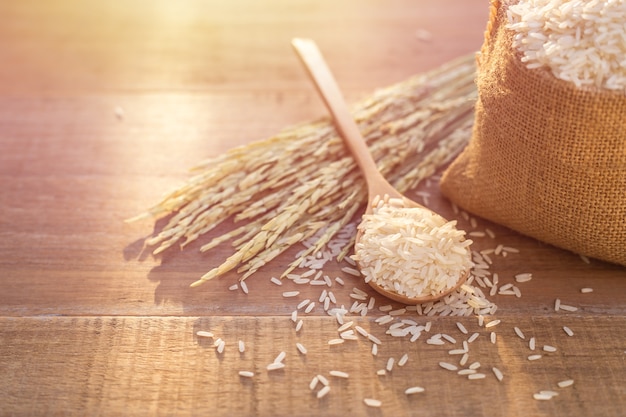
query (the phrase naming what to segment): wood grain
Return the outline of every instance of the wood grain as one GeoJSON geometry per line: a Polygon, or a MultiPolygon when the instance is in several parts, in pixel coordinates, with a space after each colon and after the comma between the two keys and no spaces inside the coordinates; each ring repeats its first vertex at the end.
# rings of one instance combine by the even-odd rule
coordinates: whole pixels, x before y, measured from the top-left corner
{"type": "MultiPolygon", "coordinates": [[[[364,397],[381,398],[383,415],[548,415],[555,416],[588,415],[603,409],[603,415],[618,415],[622,410],[618,399],[624,396],[624,376],[610,365],[623,361],[623,339],[617,335],[626,331],[624,321],[608,316],[567,318],[567,322],[576,333],[572,338],[554,326],[566,321],[541,315],[507,318],[498,326],[499,342],[493,346],[485,329],[468,325],[468,331],[482,334],[471,345],[471,362],[479,361],[486,379],[471,380],[439,367],[439,361],[453,362],[448,346],[427,345],[424,338],[414,343],[399,339],[384,341],[376,358],[370,354],[370,342],[362,338],[337,346],[328,346],[326,337],[338,327],[333,318],[306,317],[302,330],[297,334],[289,317],[235,317],[225,316],[152,318],[144,317],[61,317],[4,318],[1,322],[3,353],[0,364],[5,371],[0,387],[4,394],[3,415],[56,415],[72,410],[84,410],[94,414],[119,415],[262,415],[285,416],[367,414],[362,401],[364,397]],[[529,346],[513,332],[511,324],[521,327],[527,336],[536,336],[538,349],[544,344],[560,346],[556,353],[545,353],[541,360],[528,362],[529,346]],[[319,401],[315,396],[321,385],[311,391],[308,383],[319,373],[329,378],[331,392],[319,401]],[[210,330],[227,342],[223,354],[217,353],[211,340],[193,336],[197,330],[210,330]],[[405,351],[410,357],[404,367],[396,366],[384,376],[376,376],[376,370],[385,369],[389,356],[398,360],[405,351]],[[560,396],[549,402],[534,401],[531,396],[540,390],[557,390],[560,396]],[[267,372],[266,367],[284,349],[286,368],[267,372]],[[403,390],[416,385],[426,388],[424,393],[407,396],[403,390]],[[350,374],[348,380],[330,376],[329,370],[340,370],[350,374]],[[504,373],[504,382],[498,382],[491,370],[494,365],[504,373]],[[576,380],[574,387],[558,388],[557,383],[567,379],[576,380]],[[239,377],[239,370],[250,370],[256,374],[250,379],[239,377]],[[297,351],[295,342],[301,342],[309,350],[305,356],[297,351]],[[246,348],[242,354],[237,349],[238,340],[244,340],[246,348]]],[[[433,332],[444,331],[460,339],[461,333],[453,330],[455,318],[440,318],[434,323],[433,332]]],[[[370,319],[360,318],[355,322],[384,339],[384,330],[370,319]]]]}
{"type": "MultiPolygon", "coordinates": [[[[477,218],[480,227],[493,229],[497,239],[477,239],[477,248],[491,248],[500,243],[521,249],[519,254],[493,259],[501,282],[513,282],[515,273],[532,272],[533,281],[519,285],[523,297],[497,296],[497,344],[489,342],[490,330],[478,327],[476,318],[461,319],[468,329],[481,335],[470,347],[470,362],[479,360],[487,378],[473,381],[440,368],[437,362],[458,360],[447,353],[469,336],[459,332],[454,318],[402,316],[424,324],[431,320],[433,329],[415,342],[389,337],[375,319],[385,314],[375,309],[371,316],[352,318],[384,341],[376,358],[365,338],[330,347],[326,340],[337,335],[337,324],[319,306],[309,314],[299,313],[305,325],[298,334],[289,316],[301,299],[318,300],[320,288],[299,286],[300,296],[287,300],[280,294],[293,286],[276,287],[268,279],[282,272],[294,254],[288,253],[248,280],[249,294],[227,288],[238,280],[234,273],[192,290],[188,285],[227,256],[225,246],[203,255],[195,243],[183,251],[172,250],[155,259],[142,243],[161,222],[122,222],[154,204],[163,193],[184,182],[194,164],[236,146],[268,137],[287,127],[327,115],[288,43],[295,36],[311,37],[318,42],[349,102],[480,48],[488,11],[483,1],[348,0],[339,2],[275,0],[198,1],[132,0],[123,2],[26,0],[0,3],[0,217],[0,415],[131,415],[299,416],[314,415],[517,416],[619,416],[626,405],[626,274],[624,268],[596,261],[586,264],[578,256],[543,244],[477,218]],[[319,401],[307,387],[312,377],[333,369],[349,372],[349,380],[331,379],[331,393],[319,401]],[[558,347],[538,361],[528,361],[529,345],[514,334],[515,325],[542,344],[558,347]],[[198,340],[197,330],[210,330],[228,343],[224,355],[217,355],[210,340],[198,340]],[[407,351],[410,362],[382,377],[376,375],[390,357],[399,358],[407,351]],[[286,369],[270,373],[264,368],[281,350],[287,351],[286,369]],[[425,339],[441,332],[455,336],[457,344],[429,345],[425,339]],[[541,390],[558,390],[559,396],[541,403],[531,396],[541,390]],[[554,311],[555,298],[579,308],[576,312],[554,311]],[[410,385],[423,385],[427,392],[408,397],[402,391],[410,385]],[[383,400],[381,409],[369,409],[362,403],[365,396],[383,400]],[[504,371],[505,379],[499,383],[491,372],[492,365],[504,371]],[[559,390],[557,381],[574,378],[575,386],[559,390]],[[244,368],[256,372],[251,381],[236,374],[244,368]],[[308,347],[306,358],[296,352],[296,341],[308,347]],[[240,338],[248,346],[242,356],[235,349],[240,338]],[[569,338],[561,327],[568,326],[576,333],[569,338]],[[581,294],[582,287],[593,287],[593,293],[581,294]]],[[[362,284],[331,264],[325,273],[345,279],[346,286],[332,285],[339,304],[351,305],[350,290],[362,284]]],[[[447,217],[454,214],[433,183],[419,190],[432,192],[431,205],[447,217]]]]}

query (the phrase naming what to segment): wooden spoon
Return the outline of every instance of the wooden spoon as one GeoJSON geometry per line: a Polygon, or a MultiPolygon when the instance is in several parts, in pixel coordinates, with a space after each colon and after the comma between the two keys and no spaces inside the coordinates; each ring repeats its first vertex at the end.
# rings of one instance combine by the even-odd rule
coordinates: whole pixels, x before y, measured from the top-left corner
{"type": "MultiPolygon", "coordinates": [[[[313,40],[297,38],[292,40],[292,45],[303,63],[334,120],[337,130],[351,153],[365,178],[368,190],[368,202],[365,214],[372,214],[375,197],[387,195],[391,198],[401,198],[404,202],[405,207],[417,207],[428,210],[423,206],[405,197],[390,184],[386,180],[380,172],[348,108],[336,82],[321,53],[313,40]]],[[[437,300],[449,294],[459,288],[466,280],[469,274],[469,269],[458,281],[454,287],[435,295],[430,294],[412,298],[393,291],[387,290],[370,280],[369,285],[379,293],[395,301],[405,304],[419,304],[437,300]]],[[[357,233],[356,241],[359,242],[362,232],[357,233]]]]}

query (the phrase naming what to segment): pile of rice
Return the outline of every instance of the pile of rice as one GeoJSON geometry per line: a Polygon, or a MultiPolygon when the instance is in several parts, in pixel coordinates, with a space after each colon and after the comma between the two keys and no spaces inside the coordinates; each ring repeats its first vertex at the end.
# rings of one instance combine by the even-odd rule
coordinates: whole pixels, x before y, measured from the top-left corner
{"type": "Polygon", "coordinates": [[[557,78],[574,83],[578,87],[592,87],[611,90],[626,90],[626,0],[522,0],[518,4],[512,5],[507,10],[508,28],[515,32],[513,45],[522,55],[521,60],[530,68],[547,67],[557,78]]]}
{"type": "Polygon", "coordinates": [[[411,298],[426,295],[437,295],[455,287],[461,277],[465,275],[472,267],[470,248],[472,241],[465,238],[465,232],[456,228],[456,221],[448,221],[427,209],[418,207],[406,207],[402,199],[379,198],[371,215],[364,215],[358,230],[362,233],[360,240],[355,246],[355,253],[352,258],[358,263],[366,282],[372,281],[386,289],[411,298]]]}

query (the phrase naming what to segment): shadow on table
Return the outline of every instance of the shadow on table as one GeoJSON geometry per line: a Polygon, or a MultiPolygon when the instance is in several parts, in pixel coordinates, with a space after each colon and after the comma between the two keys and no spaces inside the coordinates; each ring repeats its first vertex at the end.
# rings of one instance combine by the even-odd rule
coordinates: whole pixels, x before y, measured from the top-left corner
{"type": "Polygon", "coordinates": [[[187,245],[182,251],[177,243],[158,255],[151,255],[155,247],[146,247],[146,241],[160,231],[169,220],[169,216],[156,221],[152,233],[131,243],[124,248],[123,255],[127,261],[134,260],[144,262],[152,257],[157,259],[161,262],[149,271],[147,279],[158,284],[154,294],[154,303],[159,306],[170,304],[182,305],[184,314],[189,315],[230,314],[235,315],[240,314],[238,306],[242,305],[242,296],[247,296],[245,302],[262,302],[262,295],[243,294],[241,290],[228,290],[232,285],[238,284],[240,276],[234,270],[194,288],[189,287],[207,272],[223,263],[232,253],[230,243],[226,242],[206,253],[199,252],[201,247],[215,237],[232,229],[232,222],[217,228],[187,245]]]}

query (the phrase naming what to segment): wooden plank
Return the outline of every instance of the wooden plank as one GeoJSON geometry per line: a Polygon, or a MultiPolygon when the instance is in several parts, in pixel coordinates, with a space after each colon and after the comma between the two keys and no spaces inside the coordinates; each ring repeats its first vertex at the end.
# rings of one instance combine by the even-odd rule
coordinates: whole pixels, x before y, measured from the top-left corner
{"type": "MultiPolygon", "coordinates": [[[[533,272],[533,281],[519,285],[523,297],[497,296],[497,344],[490,343],[488,329],[478,327],[476,318],[400,316],[423,324],[432,320],[432,330],[414,343],[385,335],[387,328],[373,322],[385,314],[376,309],[366,317],[351,317],[383,341],[377,358],[371,355],[371,343],[362,338],[332,347],[326,341],[338,335],[336,321],[323,311],[319,298],[322,287],[271,284],[269,278],[282,272],[295,253],[288,253],[248,280],[250,294],[227,289],[239,279],[234,273],[193,290],[188,285],[230,253],[225,246],[207,254],[198,254],[199,242],[154,259],[143,247],[143,239],[163,222],[126,225],[123,220],[152,205],[163,193],[187,179],[188,169],[202,159],[272,135],[288,126],[327,115],[288,43],[293,36],[310,36],[319,43],[349,101],[480,48],[488,10],[483,1],[367,0],[332,2],[277,0],[258,2],[252,0],[187,2],[130,0],[123,3],[65,0],[49,3],[24,0],[0,5],[0,116],[0,415],[256,415],[260,416],[337,415],[514,415],[555,416],[623,414],[625,399],[626,275],[622,267],[593,261],[588,265],[571,253],[552,248],[477,218],[479,228],[493,228],[497,239],[477,238],[476,248],[485,249],[501,243],[519,248],[521,254],[494,258],[493,272],[500,274],[500,283],[513,282],[517,272],[533,272]],[[487,378],[473,381],[438,367],[438,361],[460,361],[448,352],[466,338],[454,324],[457,320],[481,336],[471,344],[469,362],[480,361],[487,378]],[[319,401],[307,387],[312,377],[333,369],[349,372],[349,380],[331,378],[331,393],[319,401]],[[558,348],[536,361],[527,361],[529,337],[558,348]],[[304,326],[297,334],[289,315],[307,297],[318,304],[310,314],[299,313],[304,326]],[[198,340],[197,330],[210,330],[227,342],[225,353],[218,355],[210,340],[198,340]],[[409,363],[382,377],[375,374],[392,357],[397,360],[408,351],[409,363]],[[442,331],[457,338],[456,344],[427,345],[426,338],[442,331]],[[286,369],[269,373],[265,368],[284,349],[286,369]],[[546,388],[560,393],[551,401],[535,401],[531,395],[546,388]],[[427,391],[407,398],[402,391],[409,385],[423,385],[427,391]],[[381,410],[366,409],[364,396],[382,399],[381,410]],[[579,311],[553,311],[556,297],[579,311]],[[571,377],[575,386],[559,389],[554,384],[571,377]],[[505,374],[502,383],[489,371],[495,365],[505,374]],[[237,375],[244,368],[256,373],[250,381],[237,375]],[[299,297],[282,298],[282,291],[299,289],[299,297]],[[297,353],[296,341],[308,348],[306,358],[297,353]],[[239,339],[247,343],[243,356],[235,348],[239,339]],[[523,342],[512,328],[517,325],[527,336],[523,342]],[[568,337],[561,327],[570,326],[575,336],[568,337]],[[582,287],[593,287],[593,293],[581,294],[582,287]]],[[[340,270],[340,265],[328,264],[324,272],[345,278],[345,287],[332,283],[339,305],[351,306],[350,290],[356,285],[373,295],[372,291],[340,270]]],[[[450,218],[453,212],[433,183],[419,190],[432,192],[431,205],[450,218]]]]}
{"type": "Polygon", "coordinates": [[[117,90],[133,91],[184,90],[203,91],[207,88],[234,91],[262,90],[275,92],[275,78],[299,89],[307,82],[290,50],[289,40],[297,36],[314,36],[334,62],[338,79],[346,91],[366,91],[395,82],[479,48],[488,11],[483,2],[472,0],[461,7],[453,0],[442,1],[435,5],[428,1],[392,0],[381,7],[378,2],[350,0],[335,4],[306,1],[272,0],[263,4],[249,0],[242,0],[226,3],[215,0],[201,2],[183,1],[175,5],[163,0],[152,2],[136,0],[120,5],[70,0],[57,1],[52,5],[30,0],[15,4],[7,3],[0,5],[0,11],[7,21],[0,30],[2,60],[13,64],[0,67],[0,91],[13,95],[40,93],[69,95],[92,90],[105,94],[117,90]],[[429,41],[420,40],[415,33],[419,28],[432,34],[429,41]]]}
{"type": "MultiPolygon", "coordinates": [[[[319,287],[295,285],[290,282],[279,288],[269,282],[271,276],[280,276],[300,246],[270,264],[248,280],[249,295],[228,288],[239,281],[234,272],[192,290],[188,285],[230,255],[228,244],[206,254],[198,253],[199,246],[225,229],[220,228],[181,251],[173,249],[154,259],[143,246],[143,240],[153,229],[151,221],[126,226],[122,220],[131,214],[127,207],[136,195],[135,189],[106,176],[80,177],[65,175],[61,177],[26,177],[1,183],[17,198],[3,205],[11,221],[1,230],[0,249],[4,256],[0,260],[6,287],[0,294],[0,313],[4,315],[39,315],[43,314],[84,315],[272,315],[289,313],[294,305],[280,297],[283,291],[299,289],[302,298],[317,299],[321,291],[319,287]],[[65,188],[69,191],[65,196],[52,190],[65,188]]],[[[596,261],[586,264],[576,255],[542,244],[481,219],[476,219],[478,232],[488,228],[494,231],[496,238],[474,238],[474,250],[495,249],[498,245],[515,246],[521,253],[493,257],[491,272],[499,274],[500,284],[515,283],[514,275],[525,272],[534,274],[531,282],[519,284],[523,297],[499,296],[491,297],[500,307],[499,314],[534,314],[538,311],[550,312],[557,297],[587,313],[624,315],[626,307],[626,282],[623,268],[596,261]],[[594,287],[592,294],[581,294],[582,287],[594,287]]],[[[334,282],[333,290],[342,304],[350,305],[349,293],[354,285],[374,293],[353,277],[341,271],[342,264],[328,263],[323,271],[331,277],[341,276],[348,284],[343,288],[334,282]]],[[[451,206],[441,197],[434,183],[419,189],[431,193],[429,204],[448,218],[458,218],[460,227],[471,229],[470,222],[459,215],[455,216],[451,206]]]]}
{"type": "MultiPolygon", "coordinates": [[[[95,230],[89,231],[82,225],[74,232],[65,232],[61,225],[52,230],[44,224],[45,237],[39,231],[5,233],[0,245],[6,257],[0,261],[5,281],[5,288],[0,294],[0,312],[4,315],[155,315],[267,315],[288,314],[299,301],[306,298],[317,300],[325,286],[297,285],[287,279],[281,288],[270,282],[270,278],[281,274],[300,247],[295,248],[248,279],[249,295],[240,290],[232,291],[228,288],[238,282],[238,274],[231,273],[192,290],[188,285],[230,255],[227,245],[207,254],[200,254],[195,243],[182,252],[173,250],[154,260],[142,248],[141,240],[133,242],[131,233],[124,231],[123,220],[90,214],[80,224],[91,223],[95,230]],[[282,292],[296,290],[302,292],[297,301],[282,299],[282,292]]],[[[525,315],[552,311],[556,298],[579,308],[586,314],[624,315],[626,307],[626,284],[622,268],[595,261],[588,265],[574,255],[508,232],[493,225],[488,225],[498,234],[496,239],[475,239],[474,249],[479,250],[493,248],[500,244],[516,246],[522,253],[500,257],[494,256],[490,271],[499,275],[500,285],[515,283],[522,293],[522,298],[500,295],[490,297],[499,307],[498,314],[516,314],[525,315]],[[516,283],[514,276],[520,273],[533,273],[533,279],[527,283],[516,283]],[[593,288],[594,293],[584,294],[579,291],[587,286],[593,288]]],[[[352,288],[356,286],[374,295],[361,281],[340,270],[345,265],[330,262],[322,270],[333,279],[331,288],[340,304],[350,305],[354,301],[349,298],[352,288]],[[342,286],[333,281],[335,277],[342,277],[346,284],[342,286]]],[[[56,220],[61,222],[74,211],[68,206],[56,220]]],[[[141,226],[133,226],[139,237],[143,232],[141,226]]],[[[377,306],[386,301],[379,297],[377,306]]]]}
{"type": "Polygon", "coordinates": [[[16,416],[68,413],[75,415],[114,414],[153,415],[234,415],[291,416],[316,414],[331,415],[371,415],[362,398],[370,397],[382,400],[381,414],[426,416],[509,415],[559,416],[574,415],[620,415],[626,385],[623,337],[626,324],[622,317],[568,317],[567,321],[541,315],[525,317],[506,317],[493,329],[479,328],[474,319],[462,319],[470,333],[477,332],[481,335],[470,344],[468,365],[478,360],[484,379],[470,380],[438,366],[440,361],[458,364],[460,357],[447,353],[468,338],[455,327],[456,318],[438,318],[430,331],[415,342],[384,335],[384,328],[365,318],[355,318],[355,322],[383,340],[377,356],[371,355],[371,342],[362,338],[331,347],[326,341],[337,336],[337,322],[331,317],[305,317],[302,329],[297,334],[289,317],[195,317],[173,318],[109,317],[65,317],[5,318],[0,320],[0,335],[3,352],[0,361],[3,377],[0,381],[3,414],[16,416]],[[330,380],[331,392],[319,401],[315,396],[321,385],[312,392],[307,386],[318,373],[330,380]],[[227,342],[223,354],[217,353],[212,339],[200,338],[194,334],[199,330],[210,331],[227,342]],[[440,346],[426,344],[427,338],[440,332],[453,336],[457,342],[440,346]],[[285,369],[267,372],[266,367],[282,351],[286,352],[285,369]],[[533,400],[533,394],[542,390],[555,390],[559,395],[548,402],[533,400]],[[425,387],[425,392],[408,396],[403,391],[414,385],[425,387]],[[391,356],[397,364],[382,377],[375,372],[384,369],[391,356]],[[349,373],[348,379],[329,376],[330,369],[349,373]],[[504,373],[504,379],[499,383],[491,369],[494,365],[504,373]],[[575,331],[574,337],[566,336],[561,327],[565,322],[575,331]],[[557,382],[569,379],[576,381],[572,387],[559,388],[557,382]],[[308,350],[306,357],[296,350],[295,342],[301,342],[308,350]],[[397,362],[405,351],[410,356],[406,365],[399,367],[397,362]],[[249,379],[237,375],[240,370],[251,370],[256,375],[249,379]],[[522,340],[512,331],[515,324],[524,332],[527,340],[522,340]],[[536,337],[537,349],[534,353],[528,347],[529,337],[536,337]],[[490,342],[488,334],[495,329],[499,336],[495,345],[490,342]],[[541,352],[543,344],[555,345],[557,352],[541,352]],[[532,353],[544,354],[540,360],[530,361],[526,358],[532,353]],[[245,341],[245,353],[238,353],[238,340],[245,341]]]}

